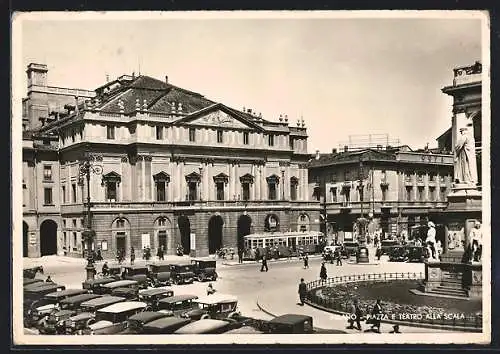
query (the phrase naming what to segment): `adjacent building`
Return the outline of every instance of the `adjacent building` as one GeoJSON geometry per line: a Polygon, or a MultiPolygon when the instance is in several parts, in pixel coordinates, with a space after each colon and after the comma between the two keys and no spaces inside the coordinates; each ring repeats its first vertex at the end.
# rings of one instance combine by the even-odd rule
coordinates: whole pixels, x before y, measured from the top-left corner
{"type": "Polygon", "coordinates": [[[28,98],[24,100],[23,169],[23,227],[25,255],[32,257],[54,254],[81,256],[86,246],[81,237],[85,220],[87,186],[80,169],[82,161],[90,158],[93,168],[90,180],[92,223],[96,236],[92,247],[101,249],[104,257],[112,257],[122,247],[128,255],[132,246],[137,251],[150,246],[153,252],[163,246],[168,254],[174,253],[177,244],[181,244],[186,252],[198,256],[209,255],[221,247],[242,247],[243,236],[250,233],[271,231],[320,230],[320,204],[311,198],[308,179],[307,131],[303,120],[293,126],[284,115],[276,121],[267,120],[251,109],[238,110],[208,99],[201,94],[175,86],[167,78],[160,80],[146,76],[124,75],[99,87],[93,92],[75,89],[53,88],[47,86],[47,69],[43,65],[31,64],[28,68],[28,98]],[[67,94],[63,99],[52,94],[67,94]]]}
{"type": "Polygon", "coordinates": [[[399,234],[405,229],[407,235],[411,236],[412,227],[425,224],[430,211],[442,209],[447,205],[446,197],[452,187],[453,165],[453,156],[426,149],[412,151],[408,146],[394,147],[388,146],[384,147],[380,146],[350,149],[348,145],[341,151],[334,150],[331,154],[316,154],[309,163],[309,178],[313,192],[313,198],[321,202],[323,209],[323,229],[330,240],[340,242],[356,239],[355,220],[362,216],[370,219],[369,231],[381,230],[384,238],[399,234]]]}

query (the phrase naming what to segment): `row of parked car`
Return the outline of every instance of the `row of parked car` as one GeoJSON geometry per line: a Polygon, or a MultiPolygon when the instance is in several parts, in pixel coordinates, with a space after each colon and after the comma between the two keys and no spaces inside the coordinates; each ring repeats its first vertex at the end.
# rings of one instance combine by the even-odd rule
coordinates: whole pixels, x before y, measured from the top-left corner
{"type": "Polygon", "coordinates": [[[116,280],[112,276],[93,280],[81,289],[68,289],[63,285],[36,279],[24,279],[24,327],[38,330],[40,334],[92,335],[103,334],[172,334],[235,333],[311,333],[313,329],[311,317],[291,314],[278,317],[270,321],[263,321],[243,316],[237,309],[237,297],[218,293],[202,297],[194,295],[176,295],[170,287],[143,287],[139,281],[131,279],[116,280]]]}

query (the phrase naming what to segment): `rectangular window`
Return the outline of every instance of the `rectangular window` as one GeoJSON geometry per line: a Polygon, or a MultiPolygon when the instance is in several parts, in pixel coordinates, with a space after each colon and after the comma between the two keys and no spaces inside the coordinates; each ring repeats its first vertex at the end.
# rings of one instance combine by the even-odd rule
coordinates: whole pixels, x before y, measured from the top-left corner
{"type": "Polygon", "coordinates": [[[163,127],[161,126],[156,126],[156,139],[158,140],[162,140],[163,138],[163,127]]]}
{"type": "Polygon", "coordinates": [[[269,135],[268,138],[268,142],[269,146],[274,146],[274,135],[269,135]]]}
{"type": "Polygon", "coordinates": [[[196,132],[195,128],[189,128],[189,141],[191,142],[195,142],[196,140],[196,132]]]}
{"type": "Polygon", "coordinates": [[[248,145],[249,143],[249,134],[248,132],[244,132],[243,135],[243,144],[248,145]]]}
{"type": "Polygon", "coordinates": [[[269,183],[268,186],[268,199],[271,200],[276,200],[277,196],[276,189],[276,184],[274,183],[269,183]]]}
{"type": "Polygon", "coordinates": [[[423,187],[419,187],[418,190],[418,198],[420,201],[424,201],[425,199],[424,189],[423,187]]]}
{"type": "Polygon", "coordinates": [[[77,192],[76,183],[73,183],[72,186],[72,203],[76,203],[77,201],[77,192]]]}
{"type": "Polygon", "coordinates": [[[430,200],[433,201],[437,201],[437,197],[436,190],[434,187],[429,187],[430,200]]]}
{"type": "Polygon", "coordinates": [[[406,201],[412,201],[413,188],[411,187],[406,187],[406,201]]]}
{"type": "Polygon", "coordinates": [[[166,191],[165,184],[167,184],[163,181],[159,181],[157,182],[156,183],[156,200],[159,201],[166,201],[166,191]]]}
{"type": "Polygon", "coordinates": [[[197,199],[197,183],[195,182],[189,182],[188,185],[188,200],[190,200],[192,201],[197,199]]]}
{"type": "Polygon", "coordinates": [[[72,219],[72,222],[73,228],[77,228],[77,220],[76,219],[72,219]]]}
{"type": "Polygon", "coordinates": [[[334,171],[331,175],[331,182],[333,183],[337,182],[337,173],[335,172],[334,171]]]}
{"type": "Polygon", "coordinates": [[[77,251],[77,232],[73,232],[72,235],[73,233],[73,251],[77,251]]]}
{"type": "Polygon", "coordinates": [[[344,173],[344,181],[349,181],[351,179],[351,175],[349,170],[345,170],[344,173]]]}
{"type": "Polygon", "coordinates": [[[52,194],[52,188],[44,188],[44,205],[53,205],[52,194]]]}
{"type": "Polygon", "coordinates": [[[387,196],[387,189],[386,187],[382,187],[381,192],[382,190],[382,201],[384,201],[385,203],[387,196]]]}
{"type": "Polygon", "coordinates": [[[289,146],[291,150],[294,150],[294,139],[290,137],[289,140],[289,146]]]}
{"type": "Polygon", "coordinates": [[[224,182],[217,182],[216,185],[216,194],[217,200],[224,200],[224,182]]]}
{"type": "Polygon", "coordinates": [[[330,187],[331,201],[332,202],[334,203],[337,202],[337,188],[332,187],[331,189],[330,187]]]}
{"type": "Polygon", "coordinates": [[[446,201],[446,188],[440,188],[440,200],[442,201],[446,201]]]}
{"type": "Polygon", "coordinates": [[[244,183],[242,184],[243,192],[243,200],[249,200],[250,198],[250,184],[248,183],[244,183]]]}
{"type": "Polygon", "coordinates": [[[106,184],[106,199],[109,201],[113,201],[113,202],[117,200],[117,184],[116,182],[108,181],[106,184]]]}
{"type": "Polygon", "coordinates": [[[111,125],[107,125],[107,139],[111,139],[109,140],[115,139],[115,126],[111,125]]]}
{"type": "Polygon", "coordinates": [[[65,186],[62,186],[61,191],[61,197],[63,205],[65,202],[66,204],[66,190],[65,186]]]}
{"type": "Polygon", "coordinates": [[[51,181],[52,179],[52,166],[48,165],[44,165],[44,169],[43,176],[44,181],[51,181]]]}
{"type": "Polygon", "coordinates": [[[297,200],[297,185],[295,184],[291,184],[290,187],[290,199],[293,201],[297,200]]]}
{"type": "Polygon", "coordinates": [[[219,143],[223,143],[223,131],[221,130],[217,130],[217,142],[219,143]]]}
{"type": "Polygon", "coordinates": [[[65,249],[66,251],[67,247],[67,233],[65,232],[63,232],[63,249],[65,249]]]}
{"type": "Polygon", "coordinates": [[[63,228],[66,228],[66,219],[64,219],[62,220],[63,224],[63,228]]]}

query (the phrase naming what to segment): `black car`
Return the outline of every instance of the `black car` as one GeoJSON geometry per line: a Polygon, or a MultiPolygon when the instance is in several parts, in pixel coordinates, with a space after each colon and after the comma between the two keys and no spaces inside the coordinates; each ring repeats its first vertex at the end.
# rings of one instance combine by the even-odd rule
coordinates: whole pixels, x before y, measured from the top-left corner
{"type": "Polygon", "coordinates": [[[167,263],[154,263],[149,265],[149,272],[148,276],[149,280],[149,285],[153,287],[157,287],[170,286],[171,284],[171,264],[167,263]]]}
{"type": "Polygon", "coordinates": [[[345,258],[348,258],[353,255],[354,257],[359,251],[359,244],[356,242],[344,242],[342,246],[343,246],[343,252],[342,256],[345,258]]]}
{"type": "Polygon", "coordinates": [[[392,247],[400,245],[398,244],[400,243],[396,240],[382,240],[378,252],[380,255],[381,256],[385,254],[385,255],[389,255],[392,247]]]}
{"type": "Polygon", "coordinates": [[[128,280],[134,280],[138,282],[139,288],[144,289],[148,288],[149,283],[148,278],[149,270],[148,266],[144,265],[132,265],[124,267],[124,274],[123,279],[128,280]]]}
{"type": "Polygon", "coordinates": [[[128,318],[127,322],[127,328],[123,331],[117,334],[139,334],[143,333],[143,329],[144,325],[148,323],[162,318],[169,317],[167,314],[159,312],[149,311],[145,311],[134,315],[128,318]]]}
{"type": "Polygon", "coordinates": [[[193,259],[191,262],[194,267],[194,273],[197,280],[201,282],[207,280],[216,281],[218,275],[216,271],[216,260],[207,260],[193,259]]]}
{"type": "Polygon", "coordinates": [[[408,259],[408,255],[407,248],[403,246],[393,246],[389,251],[389,261],[396,262],[404,262],[408,259]]]}
{"type": "Polygon", "coordinates": [[[313,319],[311,316],[295,314],[286,314],[277,317],[269,321],[265,327],[264,325],[264,333],[289,334],[314,333],[313,324],[313,319]]]}
{"type": "Polygon", "coordinates": [[[408,262],[424,262],[424,261],[426,257],[426,249],[422,246],[407,246],[407,258],[408,262]]]}
{"type": "Polygon", "coordinates": [[[193,264],[170,264],[171,277],[173,284],[188,284],[193,283],[195,275],[194,271],[195,267],[193,264]]]}

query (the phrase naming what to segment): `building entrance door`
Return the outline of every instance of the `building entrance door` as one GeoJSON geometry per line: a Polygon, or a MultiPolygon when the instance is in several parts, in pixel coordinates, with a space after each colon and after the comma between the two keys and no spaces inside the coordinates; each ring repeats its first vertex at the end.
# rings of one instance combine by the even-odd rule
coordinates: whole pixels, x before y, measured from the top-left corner
{"type": "Polygon", "coordinates": [[[123,233],[117,233],[116,238],[116,250],[118,251],[122,249],[126,252],[126,235],[123,233]]]}
{"type": "Polygon", "coordinates": [[[166,251],[167,249],[167,233],[165,230],[161,230],[159,231],[158,232],[158,248],[161,249],[163,245],[163,250],[166,251]]]}

